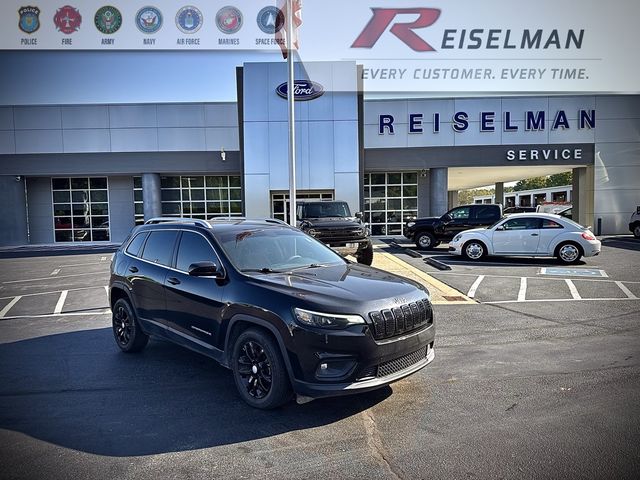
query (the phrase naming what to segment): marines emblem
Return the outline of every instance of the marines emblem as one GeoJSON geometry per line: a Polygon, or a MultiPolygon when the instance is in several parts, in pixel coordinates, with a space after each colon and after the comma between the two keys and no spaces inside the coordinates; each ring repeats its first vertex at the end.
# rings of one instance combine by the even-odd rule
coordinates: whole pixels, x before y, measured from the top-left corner
{"type": "Polygon", "coordinates": [[[243,22],[243,17],[241,12],[236,7],[226,6],[219,10],[216,16],[216,23],[219,30],[226,34],[232,34],[237,32],[241,29],[243,22]]]}
{"type": "Polygon", "coordinates": [[[192,34],[198,31],[202,25],[203,21],[203,16],[200,10],[193,6],[186,6],[181,8],[176,15],[176,25],[183,33],[192,34]]]}
{"type": "Polygon", "coordinates": [[[82,22],[82,17],[79,12],[79,10],[71,6],[67,5],[56,10],[53,20],[57,30],[65,34],[71,34],[79,30],[82,22]]]}
{"type": "Polygon", "coordinates": [[[274,6],[267,6],[258,12],[257,22],[260,29],[265,33],[271,35],[279,31],[283,27],[285,19],[282,11],[274,6]]]}
{"type": "Polygon", "coordinates": [[[38,30],[40,26],[39,17],[40,11],[38,7],[28,6],[22,7],[18,10],[19,17],[18,25],[20,30],[28,34],[31,34],[38,30]]]}
{"type": "Polygon", "coordinates": [[[104,6],[97,11],[94,17],[94,22],[97,29],[104,34],[112,34],[119,30],[122,24],[122,16],[119,10],[111,6],[104,6]]]}
{"type": "Polygon", "coordinates": [[[136,15],[136,26],[142,33],[151,34],[156,32],[162,27],[163,19],[161,12],[157,8],[150,6],[146,6],[139,10],[136,15]]]}

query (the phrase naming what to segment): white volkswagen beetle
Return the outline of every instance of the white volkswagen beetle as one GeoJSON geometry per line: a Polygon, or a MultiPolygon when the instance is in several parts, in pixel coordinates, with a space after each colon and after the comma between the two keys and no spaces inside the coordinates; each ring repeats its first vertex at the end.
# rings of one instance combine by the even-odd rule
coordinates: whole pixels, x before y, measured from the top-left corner
{"type": "Polygon", "coordinates": [[[582,256],[587,257],[598,255],[601,250],[601,243],[589,229],[559,215],[539,213],[521,213],[503,218],[490,227],[467,230],[457,234],[449,244],[449,251],[457,255],[461,255],[470,260],[479,260],[488,255],[556,257],[564,264],[572,264],[578,262],[582,256]]]}

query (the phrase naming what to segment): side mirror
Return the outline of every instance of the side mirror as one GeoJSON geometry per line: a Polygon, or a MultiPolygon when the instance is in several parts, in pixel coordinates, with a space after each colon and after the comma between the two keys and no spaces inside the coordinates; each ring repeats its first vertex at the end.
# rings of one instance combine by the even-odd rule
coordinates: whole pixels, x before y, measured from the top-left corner
{"type": "Polygon", "coordinates": [[[504,231],[505,229],[506,228],[502,225],[501,225],[497,227],[496,226],[496,231],[504,231]]]}
{"type": "Polygon", "coordinates": [[[355,215],[356,218],[361,219],[363,217],[363,213],[361,212],[356,212],[355,215]]]}
{"type": "Polygon", "coordinates": [[[201,277],[214,277],[219,279],[224,277],[224,273],[215,262],[209,261],[203,261],[194,263],[189,266],[188,272],[190,276],[201,277]]]}

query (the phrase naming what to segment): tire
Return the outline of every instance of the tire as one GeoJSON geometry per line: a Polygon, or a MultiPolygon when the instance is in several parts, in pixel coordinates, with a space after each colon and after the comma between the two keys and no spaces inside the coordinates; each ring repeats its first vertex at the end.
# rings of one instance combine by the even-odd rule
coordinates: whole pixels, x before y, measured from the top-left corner
{"type": "Polygon", "coordinates": [[[481,242],[477,240],[469,240],[462,248],[462,254],[466,259],[474,261],[478,261],[486,257],[487,253],[487,249],[485,245],[481,242]]]}
{"type": "Polygon", "coordinates": [[[415,243],[418,249],[426,250],[430,250],[434,248],[437,242],[435,238],[432,233],[426,232],[419,232],[415,237],[415,243]]]}
{"type": "Polygon", "coordinates": [[[566,242],[559,245],[556,250],[556,256],[559,262],[566,265],[575,264],[581,259],[582,255],[582,251],[579,245],[572,242],[566,242]]]}
{"type": "Polygon", "coordinates": [[[640,239],[640,224],[636,224],[634,227],[633,232],[634,237],[638,239],[640,239]]]}
{"type": "Polygon", "coordinates": [[[370,266],[373,262],[374,252],[372,244],[369,242],[366,248],[358,252],[356,257],[358,263],[370,266]]]}
{"type": "Polygon", "coordinates": [[[269,335],[260,330],[251,328],[246,330],[239,335],[233,346],[231,361],[231,367],[238,392],[244,401],[252,407],[260,409],[271,409],[279,407],[291,399],[292,393],[287,371],[276,343],[269,335]]]}
{"type": "Polygon", "coordinates": [[[112,326],[115,340],[118,346],[123,352],[128,353],[138,352],[144,349],[148,342],[149,336],[142,331],[132,308],[126,299],[122,298],[115,302],[112,312],[112,326]]]}

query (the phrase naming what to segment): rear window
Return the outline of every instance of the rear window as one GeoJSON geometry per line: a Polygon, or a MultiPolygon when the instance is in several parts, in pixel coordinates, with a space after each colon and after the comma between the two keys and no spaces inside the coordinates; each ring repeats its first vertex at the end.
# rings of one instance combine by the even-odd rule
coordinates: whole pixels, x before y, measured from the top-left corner
{"type": "Polygon", "coordinates": [[[173,254],[174,246],[178,231],[155,231],[150,233],[149,237],[144,247],[142,258],[151,262],[170,267],[173,254]]]}
{"type": "Polygon", "coordinates": [[[494,206],[479,206],[475,208],[475,218],[478,220],[492,220],[499,217],[499,208],[494,206]]]}

